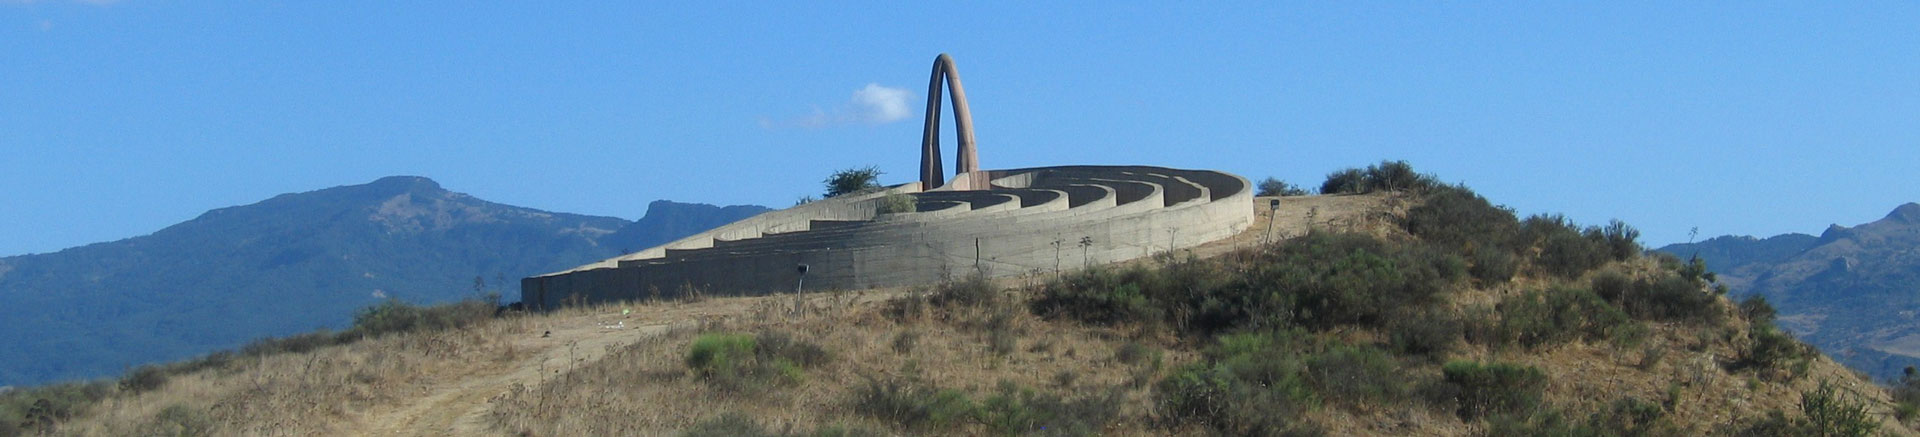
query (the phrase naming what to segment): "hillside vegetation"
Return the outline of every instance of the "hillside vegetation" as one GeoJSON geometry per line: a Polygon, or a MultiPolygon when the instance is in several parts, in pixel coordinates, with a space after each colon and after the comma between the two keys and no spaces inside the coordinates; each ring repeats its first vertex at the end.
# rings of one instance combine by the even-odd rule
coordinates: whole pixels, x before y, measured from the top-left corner
{"type": "Polygon", "coordinates": [[[1332,174],[1318,196],[1287,197],[1283,220],[1264,216],[1246,235],[1210,246],[1123,264],[998,281],[965,276],[925,289],[817,292],[806,295],[711,299],[692,296],[497,318],[443,309],[369,309],[349,334],[323,334],[315,347],[272,347],[127,375],[118,382],[35,388],[6,395],[0,415],[22,433],[245,435],[300,434],[719,435],[1555,435],[1588,436],[1743,435],[1912,435],[1886,393],[1778,330],[1766,301],[1730,302],[1701,264],[1641,252],[1634,229],[1620,222],[1582,227],[1558,216],[1517,217],[1464,187],[1442,185],[1397,161],[1332,174]],[[461,322],[391,323],[350,334],[382,318],[461,322]],[[1286,238],[1264,243],[1270,225],[1286,238]]]}

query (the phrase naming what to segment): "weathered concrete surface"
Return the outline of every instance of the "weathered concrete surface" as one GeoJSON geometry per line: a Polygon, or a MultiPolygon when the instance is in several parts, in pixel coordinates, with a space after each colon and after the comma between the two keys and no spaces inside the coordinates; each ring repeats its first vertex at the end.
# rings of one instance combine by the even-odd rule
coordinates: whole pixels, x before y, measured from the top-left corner
{"type": "Polygon", "coordinates": [[[1252,222],[1251,185],[1245,178],[1221,172],[1140,166],[1068,166],[976,172],[991,183],[984,192],[920,191],[920,184],[908,184],[877,192],[831,198],[757,216],[658,247],[566,271],[523,279],[522,301],[535,308],[551,308],[567,302],[594,302],[674,295],[685,287],[716,294],[762,294],[792,290],[799,278],[796,265],[810,265],[805,284],[812,290],[923,285],[975,271],[998,277],[1121,261],[1195,246],[1237,234],[1252,222]],[[916,196],[916,203],[945,205],[935,210],[875,216],[876,201],[893,192],[916,196]]]}
{"type": "MultiPolygon", "coordinates": [[[[941,109],[941,84],[945,81],[953,107],[957,140],[956,174],[971,174],[980,172],[970,112],[960,77],[950,56],[942,52],[935,60],[929,84],[923,133],[921,167],[921,186],[931,188],[948,186],[943,168],[939,145],[941,109]]],[[[971,178],[964,181],[957,179],[954,189],[965,190],[984,188],[971,183],[971,178]]]]}

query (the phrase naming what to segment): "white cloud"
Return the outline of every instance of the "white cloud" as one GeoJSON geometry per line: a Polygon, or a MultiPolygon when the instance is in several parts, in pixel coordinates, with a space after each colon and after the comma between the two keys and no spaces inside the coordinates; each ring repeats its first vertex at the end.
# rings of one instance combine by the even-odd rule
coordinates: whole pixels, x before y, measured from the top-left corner
{"type": "Polygon", "coordinates": [[[911,115],[909,108],[910,93],[904,89],[881,86],[876,83],[870,83],[865,88],[855,91],[853,98],[854,103],[860,107],[862,111],[861,118],[865,121],[873,123],[885,123],[904,119],[911,115]]]}
{"type": "Polygon", "coordinates": [[[908,118],[912,113],[910,109],[911,95],[906,89],[883,86],[876,83],[870,83],[864,87],[854,91],[850,101],[828,110],[815,106],[810,114],[793,117],[778,121],[762,118],[759,124],[764,128],[819,128],[858,123],[863,124],[884,124],[908,118]]]}

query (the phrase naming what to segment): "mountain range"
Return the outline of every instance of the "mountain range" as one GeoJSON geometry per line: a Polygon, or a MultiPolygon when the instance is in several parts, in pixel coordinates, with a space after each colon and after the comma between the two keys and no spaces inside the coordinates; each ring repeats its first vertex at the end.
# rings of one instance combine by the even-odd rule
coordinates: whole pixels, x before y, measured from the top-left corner
{"type": "Polygon", "coordinates": [[[1659,249],[1685,259],[1698,255],[1737,296],[1762,295],[1779,310],[1781,325],[1842,363],[1867,372],[1881,380],[1895,380],[1906,366],[1920,365],[1920,204],[1906,203],[1880,220],[1852,227],[1832,225],[1819,236],[1789,233],[1762,239],[1748,236],[1722,236],[1695,243],[1670,245],[1659,249]]]}
{"type": "Polygon", "coordinates": [[[175,360],[240,345],[253,339],[347,326],[357,310],[390,299],[425,305],[490,294],[515,297],[518,278],[567,268],[648,247],[770,210],[759,206],[717,206],[654,201],[640,221],[552,212],[495,203],[447,190],[426,177],[395,176],[363,184],[281,195],[254,204],[217,209],[148,235],[47,253],[0,258],[0,325],[0,385],[21,385],[113,375],[144,363],[175,360]]]}

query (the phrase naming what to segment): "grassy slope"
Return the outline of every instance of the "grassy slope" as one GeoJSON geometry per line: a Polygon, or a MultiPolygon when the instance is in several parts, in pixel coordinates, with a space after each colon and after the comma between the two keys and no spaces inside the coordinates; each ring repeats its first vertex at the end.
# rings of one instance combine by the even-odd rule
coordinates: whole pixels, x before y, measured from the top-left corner
{"type": "MultiPolygon", "coordinates": [[[[1100,430],[1111,435],[1206,434],[1203,424],[1168,425],[1156,392],[1158,382],[1202,358],[1210,340],[1135,323],[1104,326],[1035,316],[1024,306],[1041,278],[998,283],[991,303],[930,305],[923,311],[897,311],[899,290],[817,295],[797,303],[789,297],[732,298],[598,307],[488,321],[463,329],[395,335],[300,353],[237,360],[229,365],[173,377],[153,391],[113,394],[109,400],[79,412],[58,430],[82,435],[121,435],[185,429],[220,435],[400,433],[404,434],[473,433],[552,435],[673,433],[681,430],[870,431],[885,433],[973,435],[995,430],[988,417],[972,416],[932,425],[909,425],[856,407],[877,380],[951,390],[983,410],[1005,382],[1034,394],[1001,399],[1058,400],[1085,411],[1113,407],[1100,430]],[[723,385],[696,376],[684,359],[701,332],[775,333],[825,350],[832,358],[790,372],[723,385]],[[1095,395],[1118,392],[1116,401],[1101,403],[1095,395]]],[[[1690,434],[1776,410],[1795,411],[1800,397],[1821,381],[1832,381],[1868,400],[1877,416],[1891,416],[1884,393],[1822,356],[1810,362],[1803,378],[1782,378],[1752,370],[1730,371],[1722,364],[1741,354],[1745,341],[1737,328],[1708,328],[1686,323],[1649,323],[1649,334],[1635,347],[1584,339],[1532,349],[1466,343],[1445,358],[1530,364],[1548,374],[1545,403],[1574,414],[1595,411],[1624,396],[1659,401],[1679,387],[1669,418],[1690,434]]],[[[1448,409],[1414,399],[1376,402],[1323,402],[1300,416],[1331,434],[1472,435],[1485,431],[1487,422],[1462,420],[1448,409]]],[[[1404,199],[1372,195],[1312,197],[1300,202],[1323,202],[1315,221],[1399,239],[1393,216],[1404,213],[1404,199]]],[[[1555,281],[1524,275],[1512,281],[1449,293],[1443,304],[1460,310],[1490,304],[1555,281]]],[[[1365,325],[1339,325],[1313,334],[1322,340],[1364,345],[1385,343],[1384,329],[1365,325]]],[[[1440,365],[1396,356],[1408,380],[1434,379],[1440,365]]],[[[1243,237],[1196,253],[1221,253],[1259,238],[1264,220],[1243,237]]],[[[1657,269],[1645,259],[1609,267],[1626,271],[1657,269]]],[[[1299,235],[1284,218],[1278,234],[1299,235]]],[[[1882,429],[1904,436],[1906,428],[1890,423],[1882,429]]],[[[1723,300],[1719,310],[1734,313],[1723,300]]]]}

